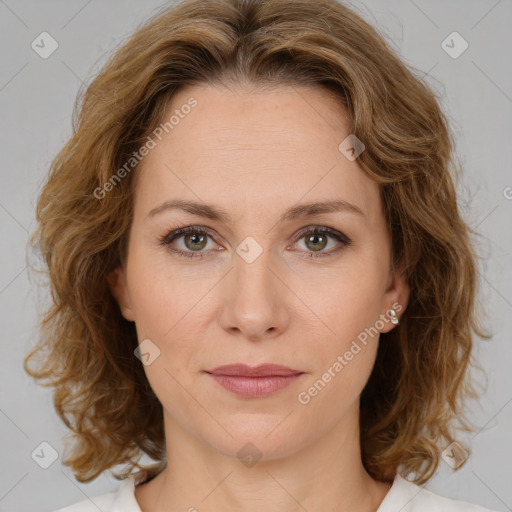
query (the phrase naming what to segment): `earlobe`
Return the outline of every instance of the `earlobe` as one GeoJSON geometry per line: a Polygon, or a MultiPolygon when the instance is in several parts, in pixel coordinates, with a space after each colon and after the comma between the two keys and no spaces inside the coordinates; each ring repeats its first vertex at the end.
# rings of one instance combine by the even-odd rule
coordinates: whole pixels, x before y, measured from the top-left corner
{"type": "Polygon", "coordinates": [[[410,287],[404,272],[397,270],[392,273],[389,286],[386,292],[385,304],[386,310],[386,316],[389,320],[381,331],[383,333],[389,332],[397,325],[391,321],[391,317],[396,315],[389,315],[389,311],[393,309],[396,314],[397,323],[399,324],[400,319],[406,310],[410,295],[410,287]]]}
{"type": "Polygon", "coordinates": [[[119,306],[121,313],[126,320],[131,321],[135,321],[135,319],[132,308],[126,280],[125,270],[121,267],[116,267],[108,276],[108,282],[109,288],[112,294],[119,306]]]}

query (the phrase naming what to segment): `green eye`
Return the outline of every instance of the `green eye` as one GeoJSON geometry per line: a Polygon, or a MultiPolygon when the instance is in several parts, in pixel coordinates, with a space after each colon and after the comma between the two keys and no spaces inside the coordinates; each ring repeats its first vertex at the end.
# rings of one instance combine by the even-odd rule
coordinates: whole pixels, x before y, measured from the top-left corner
{"type": "MultiPolygon", "coordinates": [[[[303,252],[311,258],[324,257],[330,256],[351,244],[351,240],[343,234],[331,228],[315,226],[304,228],[295,236],[295,243],[305,238],[305,249],[303,252]],[[338,242],[333,249],[327,251],[323,250],[328,246],[330,238],[338,242]]],[[[183,239],[184,248],[169,248],[172,252],[180,256],[191,258],[202,258],[207,256],[210,251],[204,250],[208,243],[208,238],[213,239],[213,234],[209,229],[193,226],[187,226],[172,231],[159,240],[162,245],[170,246],[177,241],[183,239]]]]}

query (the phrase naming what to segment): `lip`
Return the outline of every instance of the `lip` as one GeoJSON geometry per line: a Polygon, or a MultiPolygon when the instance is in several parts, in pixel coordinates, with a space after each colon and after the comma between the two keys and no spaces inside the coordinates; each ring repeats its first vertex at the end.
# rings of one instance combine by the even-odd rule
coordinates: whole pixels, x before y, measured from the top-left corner
{"type": "Polygon", "coordinates": [[[229,391],[239,396],[250,398],[264,397],[274,394],[290,385],[298,379],[304,372],[280,365],[272,364],[265,364],[255,367],[251,367],[244,364],[231,364],[217,367],[213,370],[205,372],[219,384],[229,391]]]}
{"type": "Polygon", "coordinates": [[[233,364],[220,366],[212,370],[206,372],[215,375],[227,375],[232,376],[255,377],[278,376],[286,376],[300,374],[304,372],[284,366],[275,364],[264,364],[254,367],[249,366],[241,363],[233,364]]]}

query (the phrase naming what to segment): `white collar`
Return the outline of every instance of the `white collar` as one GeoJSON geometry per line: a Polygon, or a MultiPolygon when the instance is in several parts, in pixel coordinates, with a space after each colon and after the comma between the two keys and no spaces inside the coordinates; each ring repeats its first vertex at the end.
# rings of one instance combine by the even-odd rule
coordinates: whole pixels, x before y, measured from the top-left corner
{"type": "Polygon", "coordinates": [[[135,487],[139,484],[146,481],[160,473],[166,466],[166,462],[162,461],[147,467],[143,470],[137,472],[124,479],[120,485],[112,505],[112,512],[142,512],[138,503],[135,497],[135,487]]]}
{"type": "MultiPolygon", "coordinates": [[[[376,512],[407,512],[425,510],[430,512],[443,510],[483,512],[489,510],[467,503],[454,500],[434,494],[425,487],[405,479],[397,472],[390,488],[376,512]]],[[[135,496],[135,487],[160,473],[167,466],[165,461],[147,467],[123,480],[112,502],[111,512],[142,512],[135,496]]]]}

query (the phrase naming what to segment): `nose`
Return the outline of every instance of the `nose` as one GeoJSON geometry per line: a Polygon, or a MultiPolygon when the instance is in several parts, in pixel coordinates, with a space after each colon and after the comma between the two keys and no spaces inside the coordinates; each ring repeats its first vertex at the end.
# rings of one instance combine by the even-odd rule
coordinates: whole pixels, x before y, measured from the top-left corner
{"type": "Polygon", "coordinates": [[[290,320],[290,306],[289,302],[291,293],[284,283],[277,262],[272,260],[271,250],[266,249],[252,262],[247,261],[237,253],[233,255],[233,268],[223,281],[222,298],[222,310],[220,316],[221,327],[229,333],[251,341],[258,341],[279,336],[286,330],[290,320]]]}

